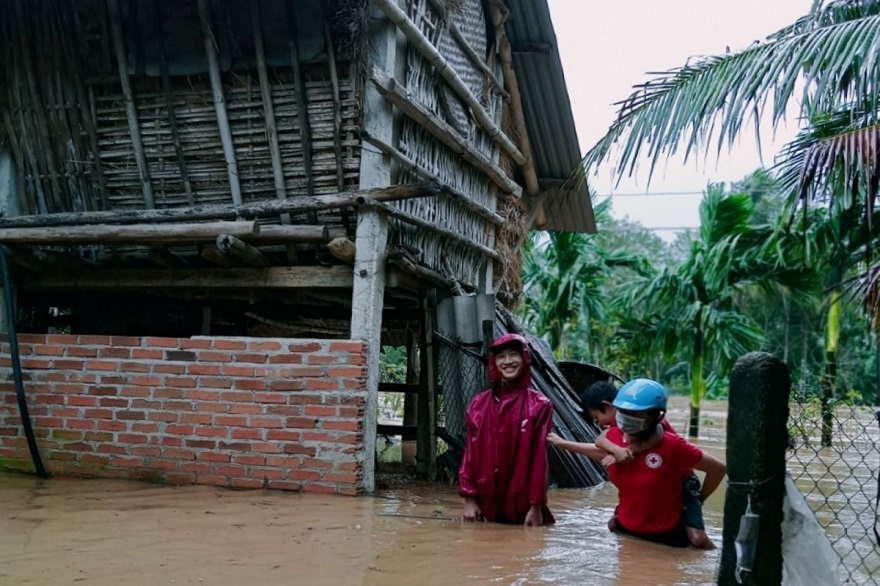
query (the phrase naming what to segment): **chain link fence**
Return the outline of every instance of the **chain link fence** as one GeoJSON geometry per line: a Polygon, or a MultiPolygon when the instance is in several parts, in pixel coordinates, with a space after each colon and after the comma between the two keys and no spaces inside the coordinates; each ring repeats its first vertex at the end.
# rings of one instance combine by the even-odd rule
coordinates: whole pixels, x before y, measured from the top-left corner
{"type": "Polygon", "coordinates": [[[463,449],[466,434],[465,425],[465,412],[472,398],[487,386],[485,359],[482,353],[482,344],[465,344],[454,338],[435,331],[434,338],[437,354],[437,380],[440,393],[438,400],[438,426],[445,430],[443,441],[455,450],[463,449]]]}
{"type": "Polygon", "coordinates": [[[878,415],[869,407],[838,405],[831,411],[833,434],[831,446],[822,447],[823,420],[821,404],[818,399],[807,400],[796,395],[790,405],[789,426],[790,449],[787,468],[825,531],[840,559],[841,584],[880,584],[880,545],[877,534],[878,470],[880,466],[878,415]]]}

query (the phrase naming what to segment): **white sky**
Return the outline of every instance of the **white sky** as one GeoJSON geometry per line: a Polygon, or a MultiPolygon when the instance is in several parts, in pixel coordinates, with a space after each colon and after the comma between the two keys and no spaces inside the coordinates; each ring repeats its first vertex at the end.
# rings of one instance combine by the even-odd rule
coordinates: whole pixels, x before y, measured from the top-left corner
{"type": "MultiPolygon", "coordinates": [[[[583,153],[601,138],[613,121],[616,111],[612,104],[629,96],[633,86],[647,80],[646,71],[665,71],[684,64],[691,57],[739,50],[789,24],[809,12],[811,0],[548,0],[557,37],[581,148],[583,153]]],[[[702,192],[708,182],[737,181],[761,166],[753,131],[746,129],[740,143],[718,160],[696,161],[692,158],[684,165],[679,157],[657,166],[649,186],[645,184],[649,167],[642,165],[635,178],[623,178],[617,186],[610,173],[611,163],[603,163],[598,174],[587,177],[591,187],[601,196],[617,193],[702,192]]],[[[621,218],[628,216],[648,227],[694,227],[699,224],[698,207],[701,196],[697,194],[613,197],[613,214],[621,218]]],[[[769,129],[761,135],[764,163],[769,166],[776,151],[795,134],[796,125],[793,120],[777,131],[775,140],[769,129]]],[[[670,240],[675,232],[656,230],[657,235],[670,240]]]]}

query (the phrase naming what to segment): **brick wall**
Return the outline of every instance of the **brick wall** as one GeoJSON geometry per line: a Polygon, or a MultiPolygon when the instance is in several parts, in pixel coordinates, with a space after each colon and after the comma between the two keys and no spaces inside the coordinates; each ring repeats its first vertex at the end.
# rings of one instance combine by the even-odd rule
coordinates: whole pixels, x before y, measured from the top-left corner
{"type": "MultiPolygon", "coordinates": [[[[198,337],[189,339],[21,334],[18,338],[29,410],[44,463],[48,472],[248,488],[269,488],[350,494],[362,493],[364,452],[363,429],[366,388],[365,344],[352,341],[198,337]]],[[[8,340],[0,344],[0,469],[33,469],[18,413],[8,340]]]]}

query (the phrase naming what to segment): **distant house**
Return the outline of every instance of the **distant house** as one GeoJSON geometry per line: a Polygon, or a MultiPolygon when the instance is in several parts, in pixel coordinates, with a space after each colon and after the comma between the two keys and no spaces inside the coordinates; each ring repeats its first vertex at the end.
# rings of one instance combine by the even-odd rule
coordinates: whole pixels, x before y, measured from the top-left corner
{"type": "MultiPolygon", "coordinates": [[[[40,453],[48,471],[232,486],[356,493],[373,491],[381,345],[418,346],[422,366],[400,390],[421,398],[417,426],[420,471],[431,474],[434,464],[437,375],[431,341],[439,306],[452,297],[489,295],[513,303],[519,293],[520,248],[528,229],[595,231],[586,186],[566,182],[581,156],[546,0],[311,0],[78,0],[7,0],[0,5],[0,240],[9,249],[18,313],[17,322],[27,401],[40,453]]],[[[0,467],[31,469],[12,377],[10,344],[2,345],[0,398],[0,467]]],[[[484,304],[474,320],[493,319],[492,304],[484,304]]]]}

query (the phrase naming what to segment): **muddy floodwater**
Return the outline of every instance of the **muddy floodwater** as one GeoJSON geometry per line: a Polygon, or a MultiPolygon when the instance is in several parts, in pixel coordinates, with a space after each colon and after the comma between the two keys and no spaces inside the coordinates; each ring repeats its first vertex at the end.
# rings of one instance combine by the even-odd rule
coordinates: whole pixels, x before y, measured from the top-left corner
{"type": "MultiPolygon", "coordinates": [[[[533,528],[461,523],[461,502],[453,486],[391,482],[374,497],[353,498],[265,491],[235,491],[204,487],[175,487],[115,481],[59,478],[43,481],[24,475],[0,474],[0,584],[397,584],[408,585],[491,584],[692,585],[713,583],[720,553],[670,548],[608,533],[605,524],[616,502],[616,490],[609,484],[589,489],[551,490],[549,503],[557,518],[556,526],[533,528]]],[[[708,532],[720,547],[723,496],[721,488],[708,502],[705,513],[708,532]]],[[[723,457],[723,410],[710,415],[719,424],[706,427],[699,445],[723,457]]],[[[672,420],[679,429],[684,429],[684,416],[672,420]]]]}

